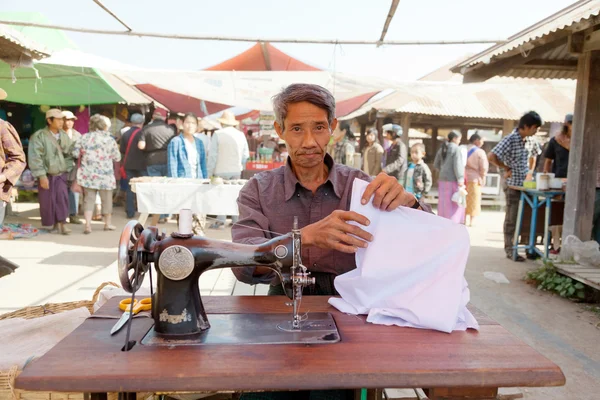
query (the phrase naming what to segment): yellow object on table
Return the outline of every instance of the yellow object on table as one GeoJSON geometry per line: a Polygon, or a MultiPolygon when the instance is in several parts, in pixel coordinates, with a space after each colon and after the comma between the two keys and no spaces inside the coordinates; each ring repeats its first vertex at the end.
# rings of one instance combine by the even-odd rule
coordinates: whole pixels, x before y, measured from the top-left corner
{"type": "Polygon", "coordinates": [[[536,182],[534,181],[524,181],[523,186],[524,188],[529,189],[536,189],[537,187],[536,182]]]}

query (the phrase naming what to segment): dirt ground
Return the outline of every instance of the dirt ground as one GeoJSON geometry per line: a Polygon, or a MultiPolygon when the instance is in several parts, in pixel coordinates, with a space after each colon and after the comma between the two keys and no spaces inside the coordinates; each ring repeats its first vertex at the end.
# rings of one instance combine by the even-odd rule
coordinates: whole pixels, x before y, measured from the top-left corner
{"type": "MultiPolygon", "coordinates": [[[[475,228],[470,228],[472,247],[466,274],[471,290],[471,302],[515,335],[560,366],[568,380],[566,386],[557,388],[521,388],[525,399],[588,400],[600,399],[600,316],[584,306],[538,290],[522,281],[526,271],[537,266],[535,262],[515,263],[505,258],[502,248],[502,229],[503,213],[487,211],[483,214],[475,228]],[[483,277],[485,271],[501,272],[510,280],[510,284],[498,284],[483,277]]],[[[99,284],[106,281],[118,281],[115,261],[119,235],[126,222],[122,208],[115,208],[114,224],[119,228],[113,232],[104,232],[100,223],[93,224],[94,232],[90,235],[83,235],[83,225],[72,226],[73,235],[44,234],[34,238],[0,242],[0,253],[20,265],[16,273],[0,279],[0,313],[11,311],[29,305],[45,303],[88,299],[99,284]]],[[[7,222],[27,222],[40,226],[37,204],[17,204],[18,217],[8,217],[7,222]]],[[[208,235],[213,238],[230,239],[230,230],[207,230],[208,235]]],[[[175,229],[175,223],[160,225],[170,231],[175,229]]]]}

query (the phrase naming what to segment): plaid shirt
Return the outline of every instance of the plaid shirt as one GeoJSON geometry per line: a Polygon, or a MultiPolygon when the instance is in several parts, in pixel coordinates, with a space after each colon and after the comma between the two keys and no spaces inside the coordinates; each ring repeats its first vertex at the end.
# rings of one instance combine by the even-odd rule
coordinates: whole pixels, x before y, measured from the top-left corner
{"type": "Polygon", "coordinates": [[[501,140],[492,150],[499,160],[505,164],[511,169],[512,173],[511,177],[507,179],[507,185],[512,186],[522,186],[527,174],[529,170],[528,159],[541,154],[541,148],[539,144],[534,138],[530,137],[522,138],[516,129],[515,131],[501,140]]]}
{"type": "Polygon", "coordinates": [[[13,126],[9,123],[0,119],[0,133],[1,137],[0,154],[0,173],[6,177],[6,181],[0,184],[0,201],[9,202],[12,188],[16,183],[26,166],[26,159],[19,136],[13,126]]]}
{"type": "MultiPolygon", "coordinates": [[[[168,177],[189,178],[194,178],[191,166],[188,160],[187,151],[185,147],[185,140],[182,133],[171,140],[168,146],[168,177]]],[[[206,158],[204,146],[201,140],[195,137],[195,142],[197,153],[197,179],[204,179],[208,178],[206,166],[206,158]]]]}

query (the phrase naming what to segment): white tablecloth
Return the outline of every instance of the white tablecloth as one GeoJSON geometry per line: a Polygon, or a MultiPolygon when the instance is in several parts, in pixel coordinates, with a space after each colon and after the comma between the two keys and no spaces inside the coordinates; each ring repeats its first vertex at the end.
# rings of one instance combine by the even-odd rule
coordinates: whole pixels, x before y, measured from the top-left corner
{"type": "Polygon", "coordinates": [[[137,194],[138,211],[142,213],[155,214],[179,214],[181,209],[191,209],[193,213],[217,215],[238,215],[237,198],[243,185],[224,184],[220,185],[184,183],[144,183],[135,183],[134,190],[137,194]]]}

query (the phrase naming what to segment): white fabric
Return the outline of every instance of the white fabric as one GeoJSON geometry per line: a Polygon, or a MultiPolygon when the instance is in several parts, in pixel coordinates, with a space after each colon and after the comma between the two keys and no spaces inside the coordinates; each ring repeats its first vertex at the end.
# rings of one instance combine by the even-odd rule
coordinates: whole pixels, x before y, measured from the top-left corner
{"type": "Polygon", "coordinates": [[[243,162],[249,158],[249,151],[247,141],[244,133],[233,127],[227,127],[217,131],[213,135],[211,142],[211,148],[209,154],[208,171],[209,177],[221,174],[239,174],[244,168],[243,162]]]}
{"type": "Polygon", "coordinates": [[[195,141],[191,143],[186,139],[184,139],[185,149],[186,149],[187,157],[189,163],[192,171],[192,178],[198,178],[198,153],[195,141]]]}
{"type": "Polygon", "coordinates": [[[76,309],[33,319],[25,319],[19,318],[0,320],[0,363],[0,370],[7,370],[16,365],[21,369],[31,357],[40,357],[48,351],[85,321],[90,314],[86,307],[76,309]]]}
{"type": "Polygon", "coordinates": [[[135,190],[137,197],[138,209],[140,213],[163,214],[179,214],[181,209],[190,209],[195,213],[200,214],[223,215],[239,215],[237,200],[243,185],[239,184],[225,184],[219,185],[188,183],[135,183],[135,190]]]}
{"type": "Polygon", "coordinates": [[[350,314],[368,314],[367,321],[375,324],[394,325],[450,332],[470,328],[479,329],[478,323],[466,307],[469,300],[469,290],[464,275],[470,245],[468,232],[464,226],[422,211],[401,207],[391,212],[383,212],[373,206],[371,202],[364,206],[360,204],[361,197],[368,183],[355,178],[350,209],[367,217],[371,225],[363,228],[375,237],[366,249],[359,249],[356,254],[357,268],[336,278],[333,284],[342,297],[329,299],[329,303],[341,311],[350,314]]]}

